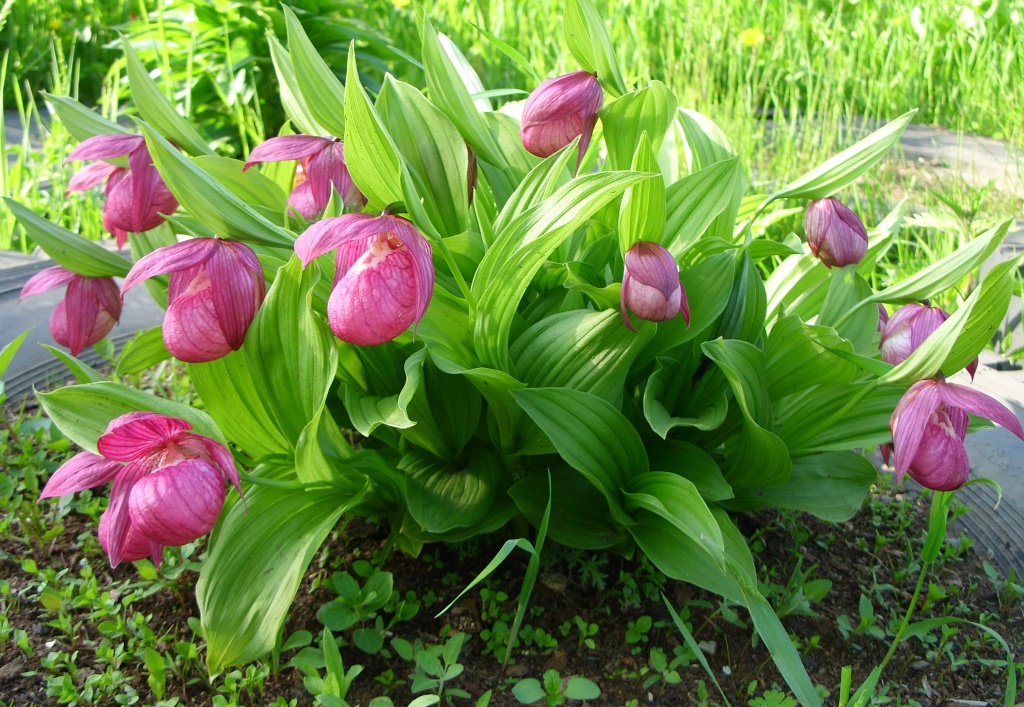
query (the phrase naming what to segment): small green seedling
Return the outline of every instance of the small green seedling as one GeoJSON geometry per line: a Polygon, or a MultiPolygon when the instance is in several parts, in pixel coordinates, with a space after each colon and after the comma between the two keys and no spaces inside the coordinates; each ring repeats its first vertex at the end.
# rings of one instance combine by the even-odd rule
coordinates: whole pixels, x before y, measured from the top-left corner
{"type": "Polygon", "coordinates": [[[534,678],[527,678],[520,681],[512,687],[512,693],[521,704],[533,704],[542,700],[544,705],[551,707],[564,704],[568,700],[591,700],[600,697],[601,693],[599,686],[589,679],[577,676],[563,679],[557,670],[546,670],[543,675],[543,683],[534,678]]]}

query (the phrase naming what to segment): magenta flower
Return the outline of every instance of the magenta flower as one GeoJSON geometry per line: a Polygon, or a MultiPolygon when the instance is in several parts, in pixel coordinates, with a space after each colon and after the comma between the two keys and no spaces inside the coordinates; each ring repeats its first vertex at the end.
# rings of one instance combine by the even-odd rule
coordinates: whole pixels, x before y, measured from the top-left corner
{"type": "Polygon", "coordinates": [[[48,291],[67,284],[66,296],[54,309],[49,322],[50,332],[56,342],[68,348],[73,356],[77,356],[83,349],[98,342],[108,334],[119,320],[122,309],[118,288],[112,277],[85,277],[59,266],[53,266],[43,270],[30,278],[21,291],[19,299],[48,291]]]}
{"type": "Polygon", "coordinates": [[[228,479],[241,494],[238,474],[229,450],[215,440],[188,432],[192,426],[186,421],[149,412],[133,412],[114,419],[96,444],[100,455],[82,451],[54,472],[40,495],[41,499],[69,494],[113,480],[109,504],[101,519],[98,533],[101,544],[115,568],[122,560],[134,561],[149,555],[159,567],[163,546],[179,546],[194,540],[210,531],[217,522],[226,494],[224,482],[228,479]]]}
{"type": "MultiPolygon", "coordinates": [[[[915,304],[907,304],[896,311],[881,330],[880,346],[882,359],[888,363],[897,365],[905,360],[936,330],[951,316],[941,308],[915,304]]],[[[965,368],[973,379],[978,365],[978,360],[976,359],[965,368]]]]}
{"type": "Polygon", "coordinates": [[[522,114],[520,134],[523,145],[531,153],[540,157],[548,157],[572,142],[577,136],[581,136],[577,168],[590,142],[603,99],[603,92],[597,77],[585,71],[578,71],[547,80],[534,90],[527,99],[522,114]]]}
{"type": "Polygon", "coordinates": [[[129,169],[105,162],[88,165],[71,177],[67,192],[85,191],[106,180],[106,201],[103,211],[103,226],[116,238],[119,249],[124,246],[129,232],[144,232],[159,226],[164,220],[161,214],[168,215],[174,212],[179,205],[155,167],[143,137],[136,135],[117,134],[96,136],[84,141],[72,151],[65,164],[74,160],[111,159],[128,156],[129,169]]]}
{"type": "Polygon", "coordinates": [[[147,278],[169,272],[168,306],[163,325],[163,337],[169,352],[181,361],[196,363],[216,360],[241,347],[247,330],[265,296],[265,281],[260,263],[251,249],[242,243],[215,238],[196,238],[160,248],[143,257],[132,268],[122,285],[122,294],[147,278]]]}
{"type": "Polygon", "coordinates": [[[295,242],[295,250],[305,267],[315,258],[333,249],[337,249],[334,285],[327,307],[328,320],[332,331],[341,340],[361,346],[372,346],[392,340],[423,317],[433,292],[434,274],[430,244],[408,220],[387,214],[377,217],[367,214],[354,213],[320,221],[305,231],[295,242]]]}
{"type": "Polygon", "coordinates": [[[338,192],[346,208],[360,208],[367,202],[352,180],[345,162],[343,143],[338,139],[304,135],[292,135],[270,138],[256,147],[243,167],[243,171],[258,163],[292,160],[301,160],[294,188],[288,199],[288,204],[306,219],[313,219],[325,210],[329,202],[333,186],[338,192]]]}
{"type": "Polygon", "coordinates": [[[656,243],[638,240],[625,255],[625,265],[620,297],[620,310],[625,325],[631,330],[636,331],[628,317],[627,308],[642,319],[655,322],[668,321],[681,313],[689,326],[690,314],[685,292],[680,281],[678,264],[668,250],[656,243]]]}
{"type": "Polygon", "coordinates": [[[1018,419],[1000,403],[987,395],[968,387],[927,378],[914,384],[900,400],[890,419],[895,455],[895,468],[898,484],[906,472],[924,487],[939,491],[955,490],[967,482],[970,466],[963,442],[967,430],[969,413],[990,419],[1005,427],[1024,441],[1024,432],[1018,419]]]}
{"type": "Polygon", "coordinates": [[[817,257],[829,268],[836,266],[842,267],[851,264],[859,263],[866,254],[868,242],[867,232],[861,220],[856,214],[834,197],[811,201],[806,210],[804,223],[806,239],[813,254],[817,257]]]}

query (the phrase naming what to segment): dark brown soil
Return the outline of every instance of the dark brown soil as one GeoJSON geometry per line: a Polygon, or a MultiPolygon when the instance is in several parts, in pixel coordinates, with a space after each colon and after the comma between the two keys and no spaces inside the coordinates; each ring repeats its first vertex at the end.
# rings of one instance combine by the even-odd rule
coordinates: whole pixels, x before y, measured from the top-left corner
{"type": "MultiPolygon", "coordinates": [[[[452,684],[476,696],[493,689],[492,705],[518,705],[508,688],[515,680],[554,668],[564,677],[580,675],[599,683],[603,696],[590,704],[688,705],[698,703],[698,681],[704,681],[711,705],[722,701],[697,661],[679,669],[680,684],[643,686],[651,646],[661,647],[670,660],[682,639],[656,595],[637,604],[627,602],[619,573],[642,580],[654,576],[627,560],[613,556],[596,560],[606,581],[603,591],[580,575],[581,559],[551,547],[530,604],[543,610],[525,620],[559,640],[554,650],[516,649],[512,664],[503,670],[498,657],[484,653],[486,643],[478,634],[488,627],[476,590],[439,619],[432,617],[482,569],[498,547],[481,545],[472,553],[465,547],[429,547],[430,561],[393,554],[385,564],[402,596],[411,591],[422,601],[432,589],[436,601],[393,629],[394,635],[427,643],[440,643],[453,630],[473,634],[460,656],[466,671],[452,684]],[[581,647],[576,629],[564,637],[558,628],[578,616],[598,626],[595,648],[581,647]],[[626,643],[627,624],[647,614],[655,621],[645,644],[626,643]]],[[[912,496],[879,499],[874,509],[840,525],[764,512],[737,519],[746,536],[754,534],[760,578],[785,587],[799,561],[803,571],[815,567],[808,579],[831,579],[833,589],[813,608],[817,616],[789,615],[782,622],[798,641],[810,677],[831,693],[825,704],[836,704],[842,666],[852,666],[854,687],[881,661],[890,641],[861,635],[844,639],[836,619],[845,614],[856,627],[862,592],[872,598],[880,627],[902,614],[911,598],[916,573],[899,572],[917,562],[904,537],[923,538],[928,501],[912,496]]],[[[1005,684],[1005,654],[975,628],[960,625],[941,651],[914,639],[904,642],[883,677],[895,704],[993,704],[1001,701],[1005,684]]],[[[727,617],[714,596],[680,583],[668,582],[663,589],[677,610],[690,609],[689,622],[730,702],[738,706],[783,683],[762,643],[753,640],[746,612],[727,617]]],[[[949,615],[982,622],[1009,642],[1018,660],[1024,652],[1024,621],[1018,598],[1003,604],[983,569],[983,557],[949,539],[950,558],[928,580],[946,595],[929,606],[924,592],[914,619],[949,615]]],[[[26,629],[37,657],[53,650],[76,650],[80,680],[89,673],[100,633],[85,621],[71,646],[60,644],[49,624],[53,616],[34,601],[17,601],[34,579],[20,570],[23,547],[6,538],[0,544],[0,574],[11,582],[11,596],[2,598],[12,628],[26,629]]],[[[315,612],[336,595],[324,585],[332,572],[346,569],[353,558],[369,559],[385,545],[385,530],[356,522],[313,562],[295,602],[286,630],[323,631],[315,612]]],[[[163,590],[133,604],[131,610],[153,615],[150,626],[171,646],[175,640],[194,640],[185,618],[198,615],[191,589],[196,575],[188,573],[178,580],[180,591],[163,590]]],[[[11,705],[58,704],[46,694],[46,672],[38,661],[27,658],[12,642],[0,648],[0,699],[11,705]]],[[[361,664],[364,669],[347,698],[355,706],[388,691],[376,678],[389,670],[406,684],[392,686],[388,695],[400,706],[415,698],[409,691],[412,663],[365,654],[351,645],[341,649],[346,666],[361,664]]],[[[36,559],[55,568],[76,567],[94,529],[90,519],[72,514],[65,519],[65,530],[36,559]]],[[[286,668],[265,682],[263,692],[241,700],[246,705],[266,705],[281,696],[307,706],[313,702],[297,670],[286,668]]],[[[500,607],[512,615],[526,560],[513,555],[487,585],[512,597],[500,607]]],[[[210,689],[194,674],[187,685],[169,674],[167,691],[189,705],[212,705],[210,689]]],[[[144,666],[127,659],[121,666],[145,704],[152,704],[144,666]]],[[[135,568],[127,564],[100,577],[101,583],[136,579],[135,568]]]]}

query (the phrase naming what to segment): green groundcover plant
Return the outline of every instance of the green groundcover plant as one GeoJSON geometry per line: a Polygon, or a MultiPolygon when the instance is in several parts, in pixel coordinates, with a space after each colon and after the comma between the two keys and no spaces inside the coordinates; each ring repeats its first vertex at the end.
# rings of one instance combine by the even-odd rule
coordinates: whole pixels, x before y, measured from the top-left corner
{"type": "MultiPolygon", "coordinates": [[[[272,53],[291,127],[252,150],[248,163],[218,156],[174,110],[127,43],[124,48],[138,131],[109,122],[67,97],[48,98],[79,144],[70,160],[89,162],[70,180],[71,191],[105,185],[104,225],[135,257],[134,263],[7,201],[27,233],[59,264],[31,280],[22,296],[67,285],[50,327],[79,383],[39,396],[48,416],[83,450],[54,474],[42,495],[56,496],[113,481],[98,535],[113,564],[144,558],[212,533],[196,591],[211,672],[259,658],[272,649],[307,564],[342,515],[363,515],[390,526],[392,545],[415,555],[427,543],[537,526],[537,547],[522,538],[505,545],[538,553],[545,536],[569,547],[644,554],[663,572],[744,605],[796,697],[807,706],[821,703],[783,626],[760,592],[750,551],[728,512],[780,506],[839,521],[854,515],[878,473],[860,449],[887,444],[897,471],[941,492],[969,482],[963,440],[970,423],[995,420],[1024,437],[1014,416],[989,397],[943,377],[970,366],[1008,310],[1016,262],[996,264],[952,315],[918,304],[954,286],[993,252],[1010,226],[1002,222],[942,260],[875,293],[865,279],[900,231],[902,206],[871,229],[833,196],[873,167],[897,141],[913,114],[902,116],[805,175],[770,193],[753,193],[726,136],[707,118],[681,106],[663,82],[627,87],[600,19],[588,0],[566,1],[565,40],[581,70],[542,82],[517,110],[492,108],[499,91],[486,91],[459,50],[424,18],[421,48],[426,90],[387,77],[373,101],[359,81],[355,51],[348,52],[347,81],[339,83],[286,7],[287,42],[272,53]],[[117,373],[135,372],[172,356],[184,362],[203,406],[192,408],[114,383],[73,357],[108,334],[121,312],[119,293],[142,283],[167,310],[163,326],[139,333],[117,359],[117,373]],[[766,238],[768,227],[794,203],[806,206],[806,240],[766,238]]],[[[943,526],[949,494],[937,495],[943,526]]],[[[516,49],[495,42],[515,62],[516,49]]]]}

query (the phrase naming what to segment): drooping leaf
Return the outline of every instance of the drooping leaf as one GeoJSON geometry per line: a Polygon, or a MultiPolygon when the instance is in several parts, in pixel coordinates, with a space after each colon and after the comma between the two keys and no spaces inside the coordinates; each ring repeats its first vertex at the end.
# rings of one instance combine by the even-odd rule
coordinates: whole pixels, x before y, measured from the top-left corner
{"type": "Polygon", "coordinates": [[[402,200],[401,163],[397,148],[385,129],[359,80],[353,41],[348,54],[348,72],[344,95],[345,125],[345,159],[352,178],[373,208],[382,209],[388,205],[402,200]]]}
{"type": "MultiPolygon", "coordinates": [[[[341,138],[345,136],[347,115],[345,101],[346,89],[327,65],[309,39],[302,25],[290,7],[284,4],[283,9],[287,30],[288,46],[295,82],[288,87],[297,86],[302,102],[295,102],[300,109],[304,108],[315,123],[329,131],[331,135],[341,138]]],[[[318,130],[315,135],[324,136],[318,130]]],[[[308,124],[305,128],[316,127],[308,124]]]]}

